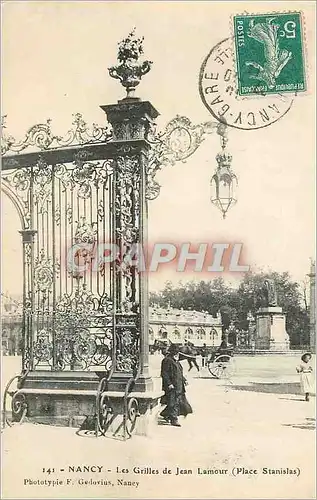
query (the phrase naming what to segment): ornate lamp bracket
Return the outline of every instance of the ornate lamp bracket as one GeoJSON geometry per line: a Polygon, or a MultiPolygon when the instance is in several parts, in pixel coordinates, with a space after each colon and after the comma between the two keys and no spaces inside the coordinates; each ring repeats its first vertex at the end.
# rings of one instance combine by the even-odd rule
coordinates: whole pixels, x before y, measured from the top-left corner
{"type": "Polygon", "coordinates": [[[228,140],[227,135],[227,125],[214,121],[205,122],[197,125],[192,124],[189,118],[178,115],[170,121],[162,132],[156,133],[152,130],[147,139],[153,147],[149,153],[149,161],[147,171],[147,199],[152,200],[157,198],[160,192],[160,186],[155,177],[158,171],[168,165],[173,165],[179,161],[184,162],[195,153],[208,134],[215,132],[221,137],[222,143],[226,144],[228,140]]]}

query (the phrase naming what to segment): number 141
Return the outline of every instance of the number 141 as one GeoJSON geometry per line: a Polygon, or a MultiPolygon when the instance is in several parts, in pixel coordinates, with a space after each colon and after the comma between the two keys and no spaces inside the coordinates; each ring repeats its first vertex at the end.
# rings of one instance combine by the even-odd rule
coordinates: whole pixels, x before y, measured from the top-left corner
{"type": "Polygon", "coordinates": [[[53,468],[44,468],[43,467],[42,472],[48,474],[55,473],[55,469],[53,468]]]}

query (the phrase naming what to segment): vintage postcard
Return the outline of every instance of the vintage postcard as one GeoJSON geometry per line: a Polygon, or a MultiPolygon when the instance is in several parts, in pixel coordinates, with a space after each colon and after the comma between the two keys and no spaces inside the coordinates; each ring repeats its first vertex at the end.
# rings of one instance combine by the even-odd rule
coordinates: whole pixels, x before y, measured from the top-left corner
{"type": "Polygon", "coordinates": [[[1,195],[1,452],[2,464],[1,493],[3,499],[311,499],[315,498],[316,430],[315,186],[316,182],[316,17],[315,2],[171,1],[2,1],[1,195]]]}

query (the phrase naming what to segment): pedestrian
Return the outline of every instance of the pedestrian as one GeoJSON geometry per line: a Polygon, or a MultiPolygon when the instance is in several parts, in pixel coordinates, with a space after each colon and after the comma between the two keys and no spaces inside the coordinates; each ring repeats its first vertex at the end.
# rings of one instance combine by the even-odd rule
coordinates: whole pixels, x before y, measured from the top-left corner
{"type": "Polygon", "coordinates": [[[195,366],[198,372],[200,371],[199,366],[196,359],[197,352],[196,351],[194,344],[188,341],[187,346],[182,352],[187,355],[187,359],[189,367],[188,371],[189,371],[195,366]]]}
{"type": "Polygon", "coordinates": [[[169,347],[168,353],[162,361],[161,366],[162,388],[164,392],[164,395],[160,402],[166,404],[166,408],[159,414],[167,421],[170,422],[172,426],[181,427],[177,417],[181,414],[186,416],[188,413],[192,413],[192,409],[187,400],[185,394],[185,386],[187,382],[183,375],[183,369],[181,364],[179,361],[179,349],[177,345],[173,344],[169,347]]]}
{"type": "Polygon", "coordinates": [[[300,379],[301,389],[305,396],[305,401],[309,401],[309,397],[312,392],[312,375],[313,369],[311,365],[312,354],[309,352],[305,352],[301,357],[301,361],[300,365],[296,369],[300,375],[300,379]]]}
{"type": "Polygon", "coordinates": [[[221,343],[219,347],[219,350],[227,350],[228,348],[228,343],[226,338],[224,337],[223,336],[221,343]]]}
{"type": "Polygon", "coordinates": [[[201,352],[202,362],[202,367],[203,367],[207,366],[208,354],[208,350],[206,344],[207,343],[204,343],[201,349],[200,354],[201,352]]]}

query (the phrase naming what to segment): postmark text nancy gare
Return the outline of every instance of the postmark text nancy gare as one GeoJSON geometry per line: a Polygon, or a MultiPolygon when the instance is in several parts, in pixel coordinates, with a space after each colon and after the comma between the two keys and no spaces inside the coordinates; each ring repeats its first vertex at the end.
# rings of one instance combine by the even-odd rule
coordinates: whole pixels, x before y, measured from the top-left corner
{"type": "MultiPolygon", "coordinates": [[[[254,130],[271,125],[284,116],[292,106],[294,94],[288,93],[270,94],[262,92],[258,92],[256,96],[247,97],[239,95],[234,60],[233,39],[227,38],[214,46],[206,57],[201,67],[199,78],[199,90],[202,101],[210,113],[220,122],[225,123],[229,126],[245,130],[254,130]]],[[[256,80],[251,80],[253,86],[256,80]]]]}

